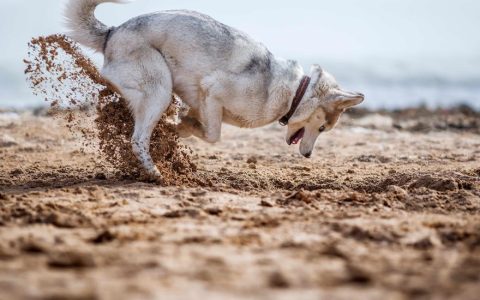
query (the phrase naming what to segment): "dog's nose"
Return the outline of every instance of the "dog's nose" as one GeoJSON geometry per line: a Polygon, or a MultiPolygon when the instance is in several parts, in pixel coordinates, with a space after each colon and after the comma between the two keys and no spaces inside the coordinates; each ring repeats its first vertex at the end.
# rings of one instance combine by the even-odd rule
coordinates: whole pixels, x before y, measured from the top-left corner
{"type": "Polygon", "coordinates": [[[310,152],[305,154],[304,153],[304,157],[309,158],[311,158],[312,154],[312,152],[310,152]]]}
{"type": "Polygon", "coordinates": [[[357,91],[357,95],[360,97],[364,99],[365,97],[366,96],[362,93],[358,93],[357,91]]]}

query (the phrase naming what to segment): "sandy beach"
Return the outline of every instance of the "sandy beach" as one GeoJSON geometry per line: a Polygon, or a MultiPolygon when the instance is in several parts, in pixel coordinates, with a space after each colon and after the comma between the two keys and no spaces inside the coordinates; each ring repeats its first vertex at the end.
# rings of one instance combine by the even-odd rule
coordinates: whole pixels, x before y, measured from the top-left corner
{"type": "Polygon", "coordinates": [[[82,140],[68,131],[62,119],[50,117],[42,112],[0,112],[0,299],[477,299],[480,289],[480,114],[464,109],[432,112],[420,109],[391,112],[354,111],[343,118],[338,128],[320,138],[312,160],[302,158],[295,147],[288,147],[284,140],[284,130],[278,124],[254,131],[225,126],[222,142],[211,146],[193,138],[182,142],[192,150],[192,161],[197,167],[196,175],[205,183],[198,186],[162,186],[119,175],[93,147],[82,151],[82,140]]]}

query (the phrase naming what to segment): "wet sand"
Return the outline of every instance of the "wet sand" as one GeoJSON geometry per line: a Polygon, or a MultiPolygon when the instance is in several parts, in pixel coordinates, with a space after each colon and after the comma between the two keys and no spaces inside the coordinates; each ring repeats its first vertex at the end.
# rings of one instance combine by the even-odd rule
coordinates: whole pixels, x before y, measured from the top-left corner
{"type": "Polygon", "coordinates": [[[82,151],[82,139],[69,133],[61,119],[30,113],[0,113],[0,299],[360,299],[478,299],[480,285],[480,116],[469,111],[435,112],[413,110],[394,113],[373,113],[358,111],[345,117],[338,128],[320,138],[313,159],[303,159],[295,147],[286,146],[283,129],[277,125],[255,130],[225,127],[221,144],[209,145],[195,139],[182,141],[192,150],[192,161],[197,167],[198,186],[161,186],[121,175],[93,148],[82,151]]]}

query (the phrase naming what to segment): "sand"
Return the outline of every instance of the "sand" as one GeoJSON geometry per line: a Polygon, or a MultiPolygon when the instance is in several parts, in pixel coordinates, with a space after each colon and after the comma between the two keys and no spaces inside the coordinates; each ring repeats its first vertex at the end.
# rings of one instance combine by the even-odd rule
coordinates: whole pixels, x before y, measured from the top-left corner
{"type": "Polygon", "coordinates": [[[195,177],[203,179],[197,184],[160,185],[122,174],[107,162],[97,147],[85,147],[81,136],[74,135],[65,127],[66,121],[37,112],[0,113],[0,299],[413,299],[476,299],[480,291],[480,115],[465,108],[456,110],[430,112],[420,109],[392,113],[356,111],[343,118],[339,127],[319,139],[313,159],[303,159],[295,147],[288,147],[284,141],[284,129],[276,124],[262,129],[246,130],[225,126],[222,142],[211,146],[193,138],[181,142],[192,150],[191,161],[196,166],[195,177]]]}

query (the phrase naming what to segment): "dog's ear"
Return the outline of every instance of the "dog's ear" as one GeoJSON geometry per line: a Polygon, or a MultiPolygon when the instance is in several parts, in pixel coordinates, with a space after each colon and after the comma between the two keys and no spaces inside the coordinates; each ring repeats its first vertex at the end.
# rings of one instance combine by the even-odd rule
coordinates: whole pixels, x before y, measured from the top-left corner
{"type": "Polygon", "coordinates": [[[323,72],[324,72],[320,65],[315,64],[313,65],[312,65],[310,73],[311,73],[311,80],[313,83],[317,83],[321,78],[323,76],[323,72]]]}
{"type": "Polygon", "coordinates": [[[365,96],[363,94],[357,93],[352,92],[338,91],[335,96],[334,105],[335,105],[337,109],[343,110],[356,106],[360,104],[364,101],[365,96]]]}

